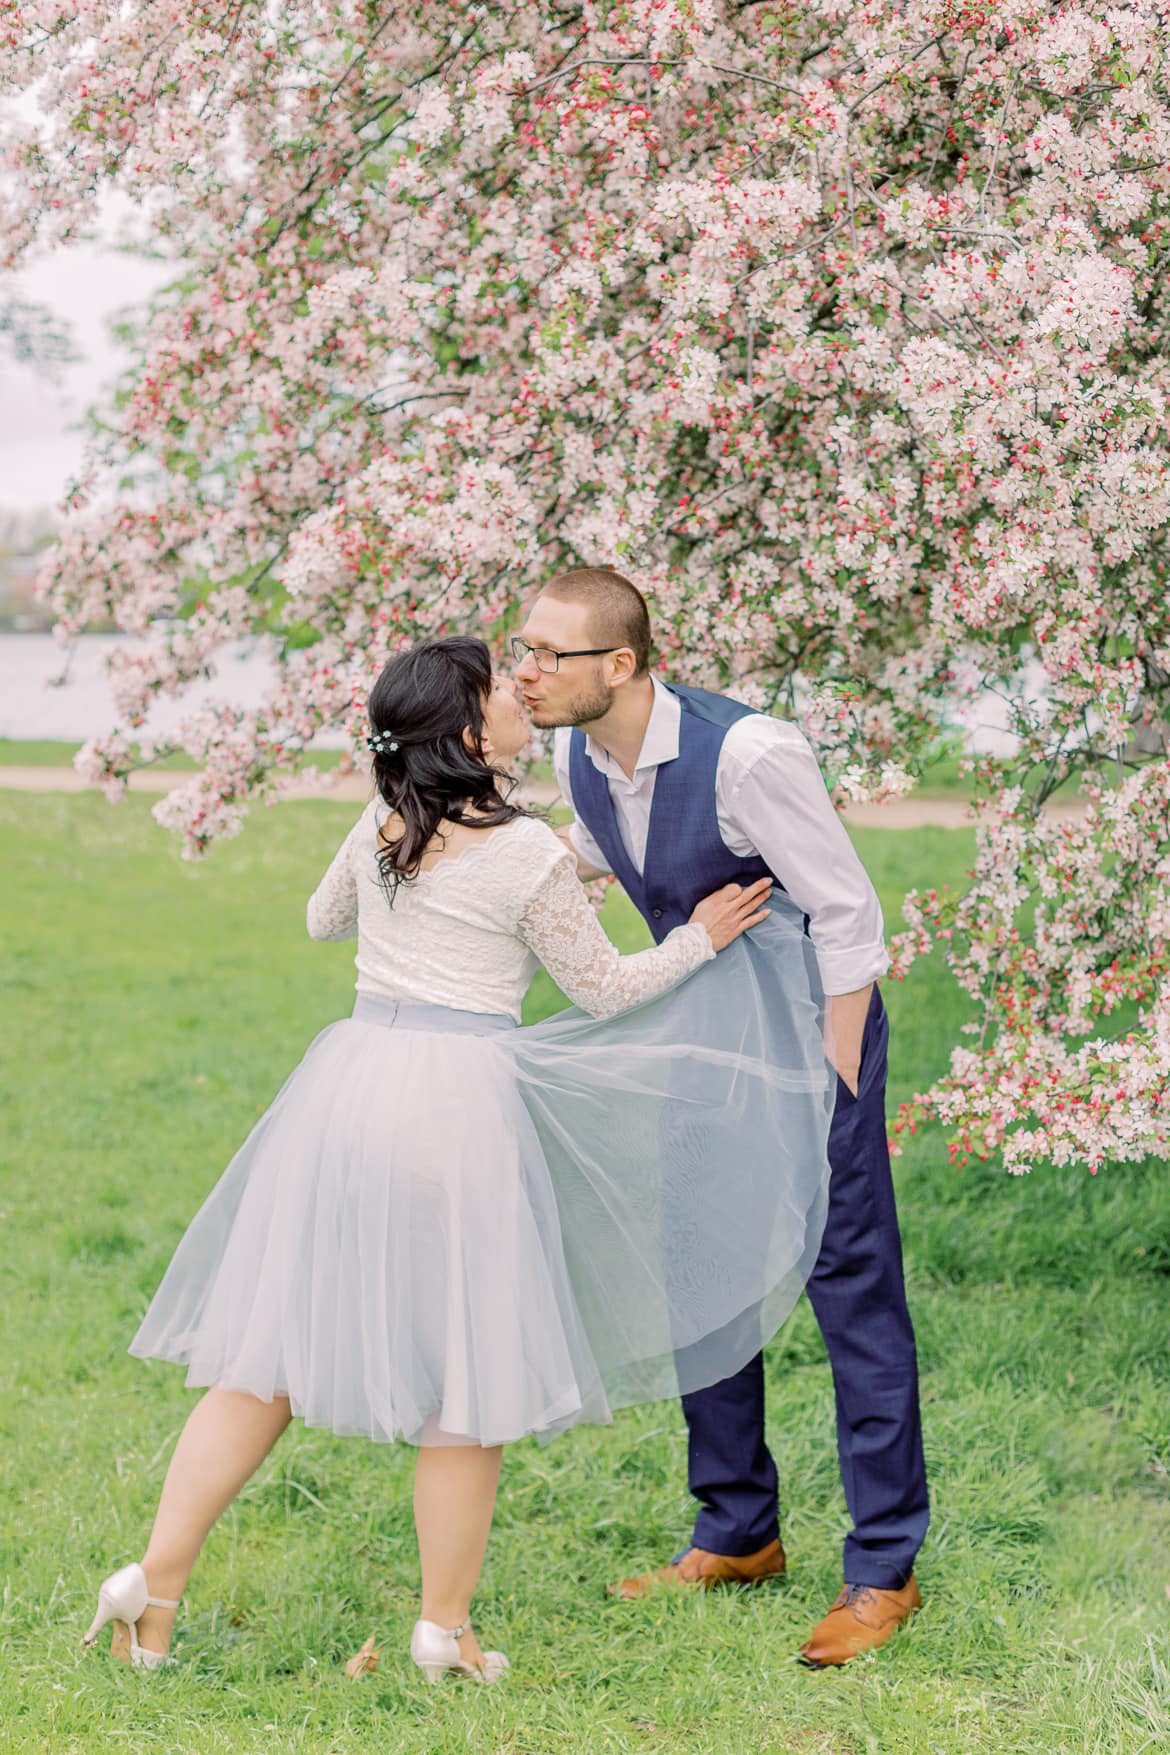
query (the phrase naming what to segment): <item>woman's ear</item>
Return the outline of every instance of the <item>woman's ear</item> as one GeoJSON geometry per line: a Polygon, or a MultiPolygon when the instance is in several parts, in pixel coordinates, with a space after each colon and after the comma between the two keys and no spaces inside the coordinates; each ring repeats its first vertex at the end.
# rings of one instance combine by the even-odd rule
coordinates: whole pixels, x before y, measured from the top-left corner
{"type": "Polygon", "coordinates": [[[472,726],[465,726],[463,734],[463,740],[465,748],[470,756],[476,758],[481,750],[484,759],[490,764],[493,755],[491,741],[485,724],[481,737],[478,751],[472,726]]]}

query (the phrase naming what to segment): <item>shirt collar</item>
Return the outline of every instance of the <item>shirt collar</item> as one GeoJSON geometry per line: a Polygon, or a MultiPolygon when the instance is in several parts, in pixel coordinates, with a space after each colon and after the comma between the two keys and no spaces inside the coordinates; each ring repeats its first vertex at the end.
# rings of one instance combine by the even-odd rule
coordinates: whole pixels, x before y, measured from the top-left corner
{"type": "Polygon", "coordinates": [[[654,699],[632,781],[628,781],[618,762],[587,733],[586,752],[596,768],[608,778],[617,778],[629,784],[636,784],[641,773],[678,758],[681,711],[679,698],[659,682],[658,677],[652,677],[654,699]]]}

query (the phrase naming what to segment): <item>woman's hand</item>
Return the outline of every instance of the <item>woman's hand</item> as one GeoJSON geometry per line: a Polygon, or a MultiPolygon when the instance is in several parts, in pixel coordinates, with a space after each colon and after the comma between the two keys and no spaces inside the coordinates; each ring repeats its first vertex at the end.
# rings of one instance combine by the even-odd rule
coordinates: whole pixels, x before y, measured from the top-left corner
{"type": "Polygon", "coordinates": [[[767,917],[766,904],[772,889],[772,878],[763,878],[745,888],[736,884],[727,885],[707,897],[696,906],[690,918],[690,923],[700,924],[705,927],[717,952],[726,947],[748,929],[767,917]]]}

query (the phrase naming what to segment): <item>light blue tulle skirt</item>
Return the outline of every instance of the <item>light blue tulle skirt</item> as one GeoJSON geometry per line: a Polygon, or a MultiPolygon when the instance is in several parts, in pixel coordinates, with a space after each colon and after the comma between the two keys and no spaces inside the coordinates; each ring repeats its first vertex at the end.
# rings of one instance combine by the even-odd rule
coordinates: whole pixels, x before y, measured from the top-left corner
{"type": "Polygon", "coordinates": [[[381,1440],[497,1443],[609,1418],[615,1407],[703,1388],[739,1370],[790,1313],[816,1260],[825,1218],[829,1175],[827,1143],[836,1085],[823,1048],[823,1003],[812,949],[793,910],[774,905],[766,921],[666,994],[604,1021],[570,1010],[531,1028],[505,1018],[359,996],[352,1016],[322,1030],[233,1160],[186,1232],[129,1350],[186,1365],[188,1384],[286,1396],[306,1423],[381,1440]]]}

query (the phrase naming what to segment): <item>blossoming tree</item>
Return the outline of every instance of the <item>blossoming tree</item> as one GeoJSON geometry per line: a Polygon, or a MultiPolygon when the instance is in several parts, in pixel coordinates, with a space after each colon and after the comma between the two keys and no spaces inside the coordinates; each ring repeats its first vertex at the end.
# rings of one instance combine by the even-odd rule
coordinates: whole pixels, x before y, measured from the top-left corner
{"type": "Polygon", "coordinates": [[[969,1042],[897,1126],[940,1115],[957,1151],[1097,1164],[1166,1150],[1165,1097],[1170,1061],[1170,843],[1167,342],[1170,39],[1162,6],[955,0],[573,0],[508,7],[457,0],[287,0],[279,8],[249,0],[19,0],[2,24],[9,86],[37,86],[40,119],[7,133],[0,233],[6,260],[77,235],[106,185],[132,193],[177,269],[144,328],[140,362],[105,415],[45,582],[64,639],[101,618],[139,638],[113,667],[121,726],[82,751],[81,769],[116,796],[131,769],[164,753],[140,735],[152,698],[181,692],[237,636],[265,629],[281,648],[280,678],[261,710],[192,713],[179,740],[203,768],[157,808],[193,855],[239,826],[248,802],[294,771],[321,727],[361,733],[366,686],[389,650],[439,628],[506,629],[526,589],[564,564],[610,562],[649,590],[667,670],[798,714],[845,795],[878,796],[913,785],[958,689],[994,685],[1008,702],[1019,753],[974,764],[978,855],[965,895],[914,894],[895,951],[900,974],[939,941],[973,1005],[969,1042]],[[1053,822],[1043,802],[1074,775],[1088,804],[1078,821],[1053,822]],[[1020,688],[1026,656],[1043,667],[1044,690],[1020,688]]]}

